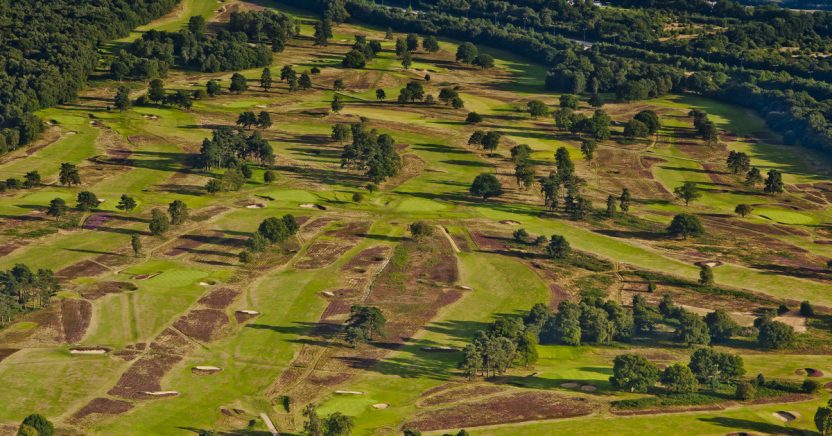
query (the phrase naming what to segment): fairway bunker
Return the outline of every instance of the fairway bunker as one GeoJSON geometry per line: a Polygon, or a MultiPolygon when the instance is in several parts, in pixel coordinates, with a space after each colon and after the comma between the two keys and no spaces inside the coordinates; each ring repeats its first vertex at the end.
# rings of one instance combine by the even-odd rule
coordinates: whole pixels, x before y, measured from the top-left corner
{"type": "Polygon", "coordinates": [[[700,266],[701,267],[706,266],[712,268],[717,267],[723,264],[721,261],[717,260],[710,260],[706,261],[700,261],[695,263],[696,266],[700,266]]]}
{"type": "Polygon", "coordinates": [[[794,412],[782,411],[776,411],[778,412],[773,412],[772,415],[776,418],[784,422],[789,422],[793,421],[797,419],[799,415],[798,414],[794,412]]]}
{"type": "Polygon", "coordinates": [[[167,397],[178,396],[180,392],[176,391],[142,391],[141,394],[150,396],[155,397],[167,397]]]}
{"type": "Polygon", "coordinates": [[[344,395],[364,395],[364,392],[358,391],[341,390],[337,390],[336,389],[335,394],[344,395]]]}
{"type": "Polygon", "coordinates": [[[235,318],[238,323],[242,323],[249,320],[259,316],[259,312],[252,310],[237,310],[235,313],[235,318]]]}
{"type": "Polygon", "coordinates": [[[83,355],[102,355],[107,353],[111,350],[109,348],[99,347],[76,347],[69,350],[70,354],[83,355]]]}
{"type": "Polygon", "coordinates": [[[513,220],[504,220],[500,221],[500,224],[515,226],[520,225],[521,223],[517,221],[513,220]]]}
{"type": "Polygon", "coordinates": [[[317,204],[308,203],[304,204],[300,204],[299,207],[309,209],[328,210],[325,206],[319,205],[317,204]]]}
{"type": "Polygon", "coordinates": [[[191,369],[193,374],[200,375],[209,375],[217,373],[223,370],[222,368],[214,366],[196,366],[191,369]]]}
{"type": "Polygon", "coordinates": [[[390,406],[389,405],[385,403],[376,403],[378,404],[374,404],[371,406],[375,409],[381,410],[386,409],[390,406]]]}
{"type": "Polygon", "coordinates": [[[160,272],[154,272],[156,273],[151,273],[135,275],[131,278],[134,280],[147,280],[157,276],[162,273],[160,272]]]}

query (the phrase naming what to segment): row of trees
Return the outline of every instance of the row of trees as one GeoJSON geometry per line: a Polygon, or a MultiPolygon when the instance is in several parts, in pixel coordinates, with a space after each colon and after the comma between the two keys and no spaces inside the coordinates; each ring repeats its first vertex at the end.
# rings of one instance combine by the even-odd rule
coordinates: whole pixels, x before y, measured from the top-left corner
{"type": "Polygon", "coordinates": [[[252,263],[256,254],[265,252],[271,246],[277,244],[282,244],[297,233],[300,227],[294,216],[289,213],[280,218],[274,217],[267,218],[261,222],[257,229],[250,237],[246,243],[246,250],[241,252],[239,256],[242,263],[252,263]]]}
{"type": "Polygon", "coordinates": [[[374,183],[380,183],[387,179],[396,175],[400,171],[402,163],[400,155],[396,149],[393,137],[388,134],[380,134],[374,129],[369,129],[365,122],[352,124],[350,128],[350,135],[352,142],[344,147],[341,157],[341,166],[362,171],[374,183]]]}
{"type": "Polygon", "coordinates": [[[631,392],[646,392],[660,380],[669,393],[687,393],[694,392],[697,388],[697,382],[708,385],[714,388],[721,383],[735,380],[745,374],[743,359],[738,355],[716,351],[706,347],[697,349],[691,356],[688,365],[677,364],[669,365],[661,374],[655,363],[640,355],[634,354],[623,354],[616,357],[613,362],[613,374],[610,378],[610,382],[615,388],[631,392]]]}
{"type": "MultiPolygon", "coordinates": [[[[264,139],[259,131],[255,131],[249,134],[229,127],[223,126],[212,131],[212,138],[206,138],[203,142],[198,157],[199,165],[204,168],[225,168],[238,167],[250,158],[263,165],[272,165],[275,160],[274,150],[268,141],[264,139]]],[[[258,116],[254,123],[259,123],[262,117],[258,116]]],[[[261,121],[266,121],[264,116],[261,121]]]]}
{"type": "Polygon", "coordinates": [[[51,269],[39,269],[34,271],[24,264],[16,264],[10,270],[0,271],[0,326],[8,325],[16,314],[31,309],[46,307],[49,303],[51,297],[61,288],[51,269]]]}

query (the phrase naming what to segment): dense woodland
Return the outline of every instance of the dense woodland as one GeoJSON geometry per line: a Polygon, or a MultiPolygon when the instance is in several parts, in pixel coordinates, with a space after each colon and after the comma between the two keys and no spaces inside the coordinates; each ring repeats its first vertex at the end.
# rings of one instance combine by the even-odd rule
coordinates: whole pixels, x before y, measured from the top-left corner
{"type": "Polygon", "coordinates": [[[346,0],[320,0],[316,2],[288,1],[296,6],[316,9],[326,21],[357,20],[423,34],[435,34],[511,50],[552,66],[547,86],[552,91],[580,94],[613,93],[618,99],[633,100],[649,98],[673,91],[701,94],[754,109],[789,143],[798,143],[827,152],[832,151],[832,106],[831,65],[828,57],[816,55],[832,50],[832,13],[822,12],[808,14],[774,7],[748,8],[729,0],[720,0],[712,7],[706,2],[685,2],[669,0],[619,0],[612,3],[632,8],[599,7],[588,1],[513,1],[418,0],[412,3],[413,10],[379,6],[365,2],[346,0]],[[593,45],[589,48],[570,39],[589,40],[593,45]]]}
{"type": "Polygon", "coordinates": [[[97,50],[99,45],[116,37],[125,35],[136,26],[167,13],[176,4],[177,0],[101,0],[93,2],[20,0],[0,0],[0,130],[0,154],[15,149],[32,141],[43,128],[42,122],[30,114],[35,110],[73,99],[84,85],[88,76],[98,64],[100,56],[97,50]]]}

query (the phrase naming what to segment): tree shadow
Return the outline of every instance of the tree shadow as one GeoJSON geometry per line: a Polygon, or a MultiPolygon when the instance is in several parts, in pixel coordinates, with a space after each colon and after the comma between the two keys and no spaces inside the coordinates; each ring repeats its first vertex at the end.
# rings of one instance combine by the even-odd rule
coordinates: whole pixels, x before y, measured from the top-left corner
{"type": "Polygon", "coordinates": [[[767,434],[804,434],[804,431],[765,422],[748,420],[744,419],[725,417],[713,417],[711,418],[703,417],[698,419],[702,421],[733,429],[742,429],[767,434]]]}

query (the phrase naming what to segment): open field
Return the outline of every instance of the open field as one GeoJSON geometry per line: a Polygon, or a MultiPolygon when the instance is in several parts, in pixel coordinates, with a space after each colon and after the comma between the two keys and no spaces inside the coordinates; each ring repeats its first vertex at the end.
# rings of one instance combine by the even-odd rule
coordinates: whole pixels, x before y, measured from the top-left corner
{"type": "MultiPolygon", "coordinates": [[[[761,309],[812,301],[818,316],[805,320],[793,348],[766,352],[745,335],[717,347],[743,357],[748,378],[762,372],[768,378],[801,384],[808,368],[820,370],[819,383],[832,382],[832,271],[832,169],[827,158],[784,143],[758,117],[744,110],[696,96],[674,94],[635,103],[608,102],[603,109],[622,124],[642,109],[656,110],[663,124],[655,137],[625,141],[617,124],[611,139],[601,141],[591,166],[580,156],[581,137],[555,129],[550,116],[532,119],[525,110],[530,98],[556,106],[559,96],[543,90],[546,68],[506,52],[479,47],[496,58],[495,67],[483,70],[453,60],[458,41],[442,40],[437,53],[416,52],[410,69],[403,69],[384,30],[353,23],[336,25],[328,46],[312,45],[315,17],[273,1],[185,0],[172,12],[108,47],[115,50],[150,29],[176,31],[198,14],[216,26],[220,10],[274,8],[300,20],[301,32],[269,66],[276,81],[268,92],[258,85],[261,69],[244,70],[249,90],[200,99],[188,110],[153,104],[120,111],[110,108],[117,84],[100,70],[78,100],[37,113],[54,124],[38,144],[0,157],[0,174],[18,178],[35,168],[43,177],[43,186],[0,192],[0,271],[18,264],[53,269],[63,288],[47,308],[25,314],[0,331],[0,383],[0,434],[34,412],[45,414],[66,434],[195,434],[201,430],[266,432],[265,413],[283,433],[303,430],[302,407],[313,402],[322,414],[341,412],[354,418],[354,434],[397,434],[409,426],[434,435],[464,427],[476,435],[545,434],[677,434],[782,433],[813,430],[812,414],[829,398],[829,388],[806,398],[774,398],[769,405],[723,399],[708,410],[671,410],[624,416],[611,403],[650,396],[615,390],[609,381],[615,356],[632,351],[662,365],[688,362],[692,349],[672,341],[670,332],[608,345],[535,345],[539,360],[497,376],[467,381],[458,368],[463,349],[478,331],[504,316],[523,316],[537,302],[553,308],[562,300],[577,301],[590,290],[629,307],[635,294],[656,305],[664,294],[703,314],[721,307],[749,325],[761,309]],[[234,126],[241,111],[269,112],[274,124],[260,132],[275,151],[277,180],[266,184],[263,166],[252,164],[253,173],[240,190],[208,194],[204,186],[223,171],[194,167],[194,158],[215,126],[234,126]],[[518,144],[529,144],[539,177],[555,170],[555,149],[566,146],[585,185],[582,192],[600,212],[582,221],[546,209],[538,185],[524,191],[517,185],[509,149],[518,144]],[[361,122],[392,136],[405,164],[400,173],[370,192],[365,175],[341,166],[342,143],[331,138],[332,125],[361,122]],[[387,316],[387,337],[353,348],[343,342],[342,327],[353,304],[378,306],[387,316]],[[291,214],[302,224],[297,234],[245,265],[238,256],[263,219],[291,214]],[[728,150],[746,152],[764,174],[771,169],[783,171],[786,192],[774,196],[745,185],[724,166],[728,150]],[[397,93],[414,80],[435,97],[443,87],[457,86],[465,107],[396,103],[397,93]],[[191,218],[159,237],[147,232],[152,210],[177,200],[187,203],[191,218]],[[578,261],[549,259],[541,248],[512,239],[520,227],[533,236],[564,235],[578,261]],[[383,50],[361,70],[340,68],[356,34],[381,41],[383,50]],[[94,210],[56,219],[45,214],[51,199],[62,198],[72,207],[80,191],[93,191],[103,202],[94,210]],[[668,237],[665,228],[676,213],[697,214],[705,227],[705,236],[683,240],[668,237]],[[299,69],[321,68],[310,89],[292,92],[276,77],[285,64],[299,69]],[[720,141],[710,146],[693,134],[691,109],[705,109],[720,130],[720,141]],[[485,201],[469,194],[470,182],[481,173],[495,174],[506,192],[485,201]],[[608,195],[618,196],[624,186],[634,195],[630,211],[608,220],[600,215],[608,195]],[[500,146],[491,154],[467,141],[475,129],[503,132],[500,146]],[[57,181],[61,162],[77,164],[83,184],[68,188],[57,181]],[[688,206],[671,194],[683,182],[697,182],[702,196],[688,206]],[[714,286],[697,286],[701,262],[713,262],[714,286]],[[412,238],[409,225],[423,219],[435,230],[427,239],[412,238]],[[122,193],[135,197],[137,207],[128,213],[115,208],[122,193]],[[329,107],[336,94],[344,97],[346,108],[335,114],[329,107]],[[739,202],[755,207],[746,218],[733,214],[739,202]],[[794,411],[800,418],[784,423],[771,413],[794,411]],[[130,236],[139,234],[144,249],[134,256],[130,236]],[[477,126],[464,122],[471,110],[485,117],[477,126]],[[332,91],[336,78],[344,81],[344,90],[332,91]],[[376,89],[385,89],[386,100],[376,100],[376,89]]],[[[164,81],[167,90],[199,90],[212,78],[228,89],[232,72],[210,73],[172,69],[164,81]]],[[[133,99],[145,92],[146,83],[132,82],[133,99]]],[[[583,99],[579,111],[592,115],[583,99]]]]}

